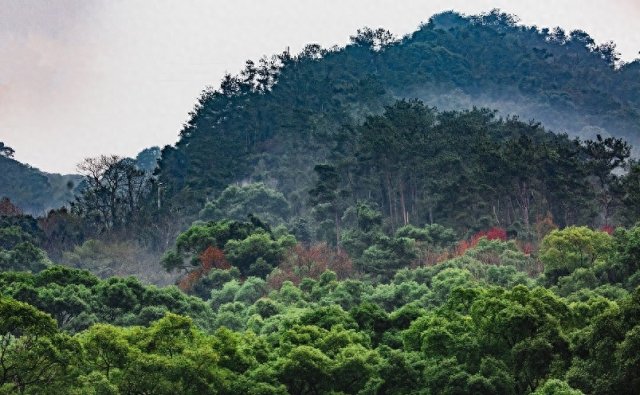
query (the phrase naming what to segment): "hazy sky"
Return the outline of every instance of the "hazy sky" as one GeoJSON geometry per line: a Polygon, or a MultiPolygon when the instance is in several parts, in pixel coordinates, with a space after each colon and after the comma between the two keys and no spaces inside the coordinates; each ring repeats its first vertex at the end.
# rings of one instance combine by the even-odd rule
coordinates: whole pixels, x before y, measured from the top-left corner
{"type": "Polygon", "coordinates": [[[175,143],[179,131],[201,90],[207,85],[216,86],[225,72],[237,73],[247,59],[280,52],[288,46],[296,52],[309,42],[325,46],[344,45],[357,29],[364,26],[385,27],[400,36],[411,32],[435,13],[451,9],[470,14],[497,8],[518,15],[523,24],[586,30],[598,43],[614,40],[626,61],[636,58],[640,49],[640,0],[598,1],[583,0],[525,1],[521,0],[429,1],[321,0],[257,1],[109,0],[0,0],[0,140],[16,149],[16,158],[49,172],[72,172],[83,157],[106,153],[133,155],[145,147],[175,143]]]}

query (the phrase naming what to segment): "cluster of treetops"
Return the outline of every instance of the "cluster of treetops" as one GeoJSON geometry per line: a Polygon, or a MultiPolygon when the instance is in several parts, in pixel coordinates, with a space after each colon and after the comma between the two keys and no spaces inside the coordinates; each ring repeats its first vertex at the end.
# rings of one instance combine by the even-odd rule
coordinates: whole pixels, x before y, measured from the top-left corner
{"type": "MultiPolygon", "coordinates": [[[[166,210],[195,213],[208,200],[214,199],[229,185],[240,181],[263,182],[282,192],[297,215],[306,198],[306,190],[312,187],[311,173],[317,163],[336,163],[337,159],[356,161],[358,154],[375,154],[386,141],[373,141],[366,147],[356,147],[364,130],[358,128],[368,116],[380,114],[399,99],[421,99],[428,107],[437,106],[445,113],[424,115],[421,129],[388,137],[397,149],[411,138],[421,137],[411,143],[454,151],[451,167],[465,148],[457,140],[467,141],[460,131],[470,125],[469,140],[478,132],[495,144],[515,135],[515,131],[499,136],[497,121],[481,111],[470,110],[473,105],[499,109],[501,115],[517,114],[524,120],[535,119],[554,131],[595,141],[598,133],[604,139],[614,135],[638,146],[640,117],[640,60],[622,65],[612,43],[598,45],[583,31],[564,32],[560,27],[552,30],[517,25],[513,16],[493,12],[476,17],[465,17],[455,13],[446,13],[435,16],[414,33],[398,39],[383,29],[361,29],[346,47],[323,48],[312,44],[295,56],[287,52],[255,62],[249,60],[238,76],[226,75],[218,90],[205,90],[183,128],[177,145],[164,147],[158,173],[166,199],[166,210]],[[456,91],[466,99],[461,102],[446,103],[446,97],[455,96],[456,91]],[[423,141],[447,132],[450,141],[423,141]],[[468,107],[469,112],[450,111],[468,107]]],[[[377,195],[386,194],[391,187],[376,182],[377,195]]],[[[450,165],[443,153],[433,167],[450,165]]],[[[439,153],[419,151],[416,160],[439,153]]],[[[517,124],[509,128],[528,132],[525,126],[517,124]]],[[[372,125],[373,133],[385,124],[372,125]]],[[[402,120],[389,120],[397,127],[402,120]]],[[[546,144],[545,139],[536,140],[536,144],[546,144]]],[[[395,209],[397,217],[402,218],[402,212],[395,209]]],[[[409,218],[417,224],[422,218],[409,218]]]]}
{"type": "MultiPolygon", "coordinates": [[[[151,180],[128,161],[105,156],[84,162],[99,175],[90,180],[71,210],[58,210],[34,219],[5,198],[0,204],[0,393],[167,393],[317,394],[322,393],[487,393],[586,394],[634,393],[640,390],[640,358],[640,227],[621,227],[636,220],[637,170],[628,160],[627,144],[611,138],[582,143],[545,132],[539,126],[512,120],[493,120],[485,137],[464,138],[475,129],[462,122],[457,136],[435,150],[450,159],[460,152],[437,180],[421,175],[431,170],[418,160],[407,163],[376,158],[364,141],[355,142],[359,154],[316,166],[314,186],[307,191],[306,216],[295,216],[285,195],[261,182],[231,186],[203,206],[196,220],[169,245],[160,261],[166,270],[180,273],[176,287],[146,285],[134,277],[108,277],[113,251],[126,236],[155,247],[154,227],[143,232],[147,218],[163,218],[151,180]],[[421,178],[450,193],[433,205],[423,205],[414,196],[431,196],[421,178]],[[455,206],[454,198],[478,204],[455,206]],[[554,212],[565,222],[559,227],[554,212]]],[[[405,143],[403,149],[394,147],[394,129],[412,137],[423,127],[435,143],[439,127],[452,132],[442,116],[418,102],[399,102],[381,115],[367,118],[356,132],[387,148],[376,155],[407,155],[429,146],[405,143]]],[[[491,120],[485,111],[452,114],[491,120]]]]}
{"type": "Polygon", "coordinates": [[[407,394],[474,393],[493,394],[632,394],[640,391],[640,227],[620,228],[610,233],[583,227],[554,228],[550,220],[535,226],[545,235],[538,249],[530,252],[519,240],[508,240],[506,231],[495,227],[459,244],[452,230],[438,225],[400,227],[394,235],[387,235],[371,208],[360,208],[358,234],[344,244],[344,250],[325,244],[304,245],[282,228],[271,229],[255,217],[248,221],[223,220],[197,224],[182,233],[163,261],[168,268],[188,266],[189,273],[176,288],[146,285],[133,277],[98,278],[88,271],[41,262],[41,270],[0,272],[0,393],[51,394],[215,393],[232,394],[407,394]],[[373,243],[358,256],[358,247],[373,243]]]}
{"type": "MultiPolygon", "coordinates": [[[[0,393],[50,394],[217,393],[276,394],[405,394],[467,393],[601,394],[640,393],[640,225],[640,167],[624,139],[603,136],[582,140],[547,131],[537,123],[501,117],[493,110],[440,111],[418,100],[393,100],[393,90],[425,83],[435,68],[456,66],[448,78],[458,84],[465,78],[459,67],[478,73],[477,90],[491,77],[449,49],[457,40],[494,42],[500,51],[537,43],[541,58],[521,56],[517,67],[538,70],[540,92],[558,92],[573,84],[575,73],[556,80],[560,86],[550,87],[537,63],[557,72],[571,59],[586,61],[585,73],[601,76],[588,82],[605,88],[625,103],[620,126],[633,119],[638,97],[624,97],[624,90],[638,83],[624,66],[614,74],[615,52],[611,46],[594,47],[583,35],[518,28],[508,16],[496,13],[466,18],[449,13],[436,18],[412,35],[397,42],[383,30],[362,30],[345,49],[325,50],[311,46],[295,58],[288,54],[247,67],[238,77],[227,76],[219,91],[206,91],[175,146],[163,149],[155,174],[138,161],[110,155],[87,159],[78,166],[84,177],[71,207],[33,218],[7,199],[0,200],[0,393]],[[138,278],[121,276],[144,259],[140,250],[151,255],[152,271],[173,273],[174,286],[150,285],[138,278]],[[607,83],[628,77],[631,85],[611,91],[607,83]],[[406,75],[391,70],[407,66],[406,75]],[[410,69],[418,82],[407,79],[410,69]]],[[[577,107],[590,103],[588,92],[564,98],[577,107]]]]}

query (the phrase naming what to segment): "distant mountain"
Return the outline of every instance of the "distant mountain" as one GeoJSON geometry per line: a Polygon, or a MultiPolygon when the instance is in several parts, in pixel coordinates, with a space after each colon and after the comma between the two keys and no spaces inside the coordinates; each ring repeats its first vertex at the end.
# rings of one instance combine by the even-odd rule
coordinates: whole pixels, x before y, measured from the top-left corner
{"type": "Polygon", "coordinates": [[[80,175],[71,174],[65,175],[46,173],[8,157],[0,156],[0,197],[7,197],[25,212],[34,215],[40,215],[45,213],[49,210],[67,206],[74,198],[74,194],[82,179],[80,175]]]}
{"type": "Polygon", "coordinates": [[[525,120],[536,118],[548,130],[589,138],[612,135],[624,138],[638,146],[640,142],[640,60],[620,65],[613,43],[598,44],[584,31],[566,32],[559,28],[551,30],[518,25],[515,17],[495,11],[479,16],[465,16],[452,12],[436,15],[413,33],[398,40],[383,29],[361,29],[346,47],[324,49],[317,45],[309,45],[298,55],[284,53],[255,62],[249,61],[239,75],[226,75],[218,90],[205,90],[184,128],[176,145],[165,147],[160,164],[160,175],[167,197],[178,205],[199,209],[206,200],[216,197],[229,184],[246,181],[263,182],[282,191],[290,201],[303,206],[312,178],[314,165],[328,161],[336,148],[345,143],[343,129],[358,125],[367,115],[381,113],[385,106],[399,99],[417,98],[442,110],[461,109],[482,106],[497,109],[500,115],[513,114],[525,120]]]}
{"type": "Polygon", "coordinates": [[[161,155],[161,149],[156,146],[152,146],[154,147],[147,148],[138,153],[134,160],[137,167],[142,170],[149,174],[153,173],[156,168],[161,155]]]}
{"type": "MultiPolygon", "coordinates": [[[[7,197],[25,212],[37,216],[43,214],[52,209],[68,206],[70,202],[75,200],[75,195],[83,186],[83,176],[76,174],[63,175],[54,173],[47,173],[23,163],[9,157],[0,155],[0,197],[7,197]]],[[[160,147],[150,147],[142,151],[133,159],[137,167],[149,174],[153,173],[157,166],[157,162],[160,156],[160,147]]]]}

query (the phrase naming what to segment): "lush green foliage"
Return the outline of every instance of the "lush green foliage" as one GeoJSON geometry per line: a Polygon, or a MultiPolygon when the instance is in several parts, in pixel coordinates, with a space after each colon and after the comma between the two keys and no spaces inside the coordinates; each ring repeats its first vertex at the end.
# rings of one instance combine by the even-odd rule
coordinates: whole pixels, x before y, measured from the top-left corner
{"type": "Polygon", "coordinates": [[[9,271],[13,270],[18,271],[38,271],[47,267],[50,263],[46,253],[39,247],[41,233],[33,218],[21,215],[12,217],[0,216],[0,271],[9,271]]]}
{"type": "MultiPolygon", "coordinates": [[[[640,228],[618,229],[612,236],[582,228],[569,228],[548,234],[543,243],[545,253],[565,267],[553,289],[543,288],[546,277],[532,278],[522,270],[530,258],[511,241],[481,239],[462,255],[435,265],[397,271],[388,283],[356,278],[339,280],[333,271],[295,285],[289,281],[276,288],[253,276],[240,281],[233,272],[215,285],[208,302],[185,295],[177,289],[144,286],[132,278],[100,280],[86,272],[56,266],[35,274],[7,272],[0,275],[0,331],[2,366],[0,387],[4,392],[43,393],[264,393],[491,393],[580,394],[635,393],[638,389],[638,357],[640,318],[640,290],[635,283],[640,276],[635,255],[638,248],[640,228]],[[591,272],[595,281],[574,286],[575,275],[584,271],[591,272]],[[598,257],[576,262],[577,250],[598,251],[598,257]],[[578,237],[584,241],[579,248],[563,241],[578,237]],[[615,280],[618,271],[625,270],[625,276],[615,280]]],[[[403,234],[425,235],[429,230],[405,229],[403,234]]]]}
{"type": "Polygon", "coordinates": [[[289,204],[283,195],[276,190],[268,187],[262,183],[257,183],[241,186],[231,185],[224,190],[217,199],[206,203],[204,208],[200,211],[199,216],[201,220],[214,220],[231,219],[240,221],[246,219],[249,214],[255,215],[269,223],[284,223],[289,217],[290,208],[289,204]]]}
{"type": "Polygon", "coordinates": [[[59,328],[72,332],[83,330],[95,323],[108,323],[125,326],[134,325],[146,325],[170,312],[189,316],[203,328],[211,328],[212,316],[211,310],[202,300],[185,295],[175,287],[160,287],[143,285],[140,281],[132,277],[123,278],[113,277],[103,281],[86,271],[73,269],[63,266],[52,266],[36,274],[9,271],[0,273],[0,284],[1,294],[30,304],[51,315],[57,322],[59,328]]]}
{"type": "MultiPolygon", "coordinates": [[[[217,199],[228,185],[239,182],[263,182],[281,192],[288,201],[293,216],[310,220],[310,203],[334,218],[336,209],[329,192],[338,197],[343,189],[361,188],[356,196],[404,194],[410,222],[421,225],[430,209],[435,223],[447,220],[467,226],[472,222],[492,220],[494,205],[502,222],[506,210],[524,203],[507,196],[487,202],[486,196],[476,196],[484,178],[478,179],[478,172],[489,170],[494,194],[512,193],[527,196],[529,179],[537,180],[554,165],[564,178],[543,186],[551,196],[535,196],[534,203],[541,202],[553,207],[557,222],[595,225],[585,221],[594,208],[571,201],[581,194],[580,185],[572,185],[574,165],[576,150],[568,140],[543,133],[540,127],[514,121],[500,121],[486,111],[442,113],[426,110],[367,120],[364,127],[358,127],[368,115],[379,114],[398,98],[417,99],[448,111],[481,106],[500,109],[502,116],[509,114],[540,121],[549,129],[596,141],[597,135],[623,137],[635,144],[639,140],[638,61],[614,68],[615,48],[611,43],[598,46],[585,32],[541,29],[516,25],[515,17],[494,12],[476,17],[464,17],[454,13],[438,14],[413,33],[397,40],[383,30],[362,29],[346,47],[325,49],[311,44],[295,57],[287,52],[258,62],[248,61],[245,69],[237,76],[226,75],[218,90],[206,90],[202,95],[175,147],[165,146],[158,174],[167,189],[167,211],[176,210],[193,215],[202,209],[207,197],[217,199]],[[319,188],[308,180],[314,168],[325,172],[317,175],[326,189],[330,182],[326,164],[339,165],[362,157],[380,166],[374,178],[354,180],[343,177],[344,185],[309,201],[307,191],[319,188]],[[430,181],[424,169],[456,176],[430,181]],[[412,182],[425,187],[416,197],[411,194],[412,182]],[[495,169],[478,169],[478,162],[486,166],[495,161],[495,169]],[[483,208],[481,216],[468,207],[483,208]],[[386,173],[392,181],[377,181],[386,173]],[[478,151],[478,145],[488,148],[487,152],[478,151]],[[415,162],[423,165],[413,172],[415,162]],[[451,199],[454,190],[461,197],[451,199]],[[454,214],[465,214],[459,221],[454,214]],[[450,207],[437,207],[444,202],[450,207]]],[[[380,205],[395,222],[406,219],[403,209],[389,202],[380,205]]],[[[326,241],[339,232],[339,225],[318,224],[326,241]]],[[[534,194],[540,194],[542,184],[531,186],[534,194]]],[[[400,207],[401,197],[393,196],[387,200],[397,200],[400,207]]],[[[600,221],[608,224],[609,213],[600,221]]]]}
{"type": "Polygon", "coordinates": [[[281,261],[286,249],[293,246],[296,242],[294,237],[288,234],[280,235],[275,234],[265,223],[250,215],[251,222],[244,222],[228,220],[194,225],[179,235],[176,241],[176,248],[167,252],[163,258],[163,264],[168,271],[179,269],[188,269],[188,265],[195,266],[206,264],[203,254],[209,248],[221,249],[229,263],[238,269],[243,276],[251,275],[264,277],[281,261]]]}
{"type": "Polygon", "coordinates": [[[512,16],[494,12],[471,18],[448,12],[434,17],[417,31],[399,40],[383,29],[361,29],[346,48],[323,49],[311,44],[296,56],[286,53],[248,63],[238,76],[227,75],[218,90],[205,90],[174,148],[149,148],[133,159],[108,156],[86,159],[79,167],[85,177],[71,210],[54,210],[37,219],[21,212],[46,209],[41,200],[57,196],[43,175],[10,159],[14,150],[0,142],[0,184],[16,189],[0,202],[0,394],[406,394],[640,394],[640,224],[640,164],[630,159],[631,147],[610,130],[637,143],[640,108],[638,62],[620,65],[613,44],[596,45],[586,33],[519,27],[512,16]],[[581,140],[550,132],[537,123],[499,115],[507,112],[541,120],[546,126],[586,138],[581,140]],[[490,105],[502,112],[476,108],[472,104],[490,105]]]}

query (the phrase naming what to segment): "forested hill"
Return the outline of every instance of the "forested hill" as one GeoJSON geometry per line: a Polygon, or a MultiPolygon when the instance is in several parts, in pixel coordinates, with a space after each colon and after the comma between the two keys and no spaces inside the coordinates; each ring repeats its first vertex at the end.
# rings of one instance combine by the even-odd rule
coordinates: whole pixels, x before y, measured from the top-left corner
{"type": "MultiPolygon", "coordinates": [[[[623,137],[633,144],[640,141],[640,61],[620,65],[613,43],[597,45],[585,32],[541,29],[518,25],[514,17],[496,12],[474,17],[448,12],[433,17],[413,33],[399,39],[382,29],[358,31],[347,47],[326,49],[310,44],[297,56],[287,52],[255,62],[249,61],[237,76],[227,75],[217,90],[204,90],[175,147],[165,147],[160,167],[160,175],[167,201],[167,209],[194,211],[201,209],[206,199],[215,197],[230,184],[238,182],[263,182],[284,193],[295,213],[302,213],[307,200],[315,165],[329,161],[335,165],[336,155],[344,157],[344,147],[355,144],[356,128],[368,115],[381,113],[385,106],[400,98],[421,100],[442,110],[481,107],[496,108],[500,115],[513,114],[524,120],[536,118],[546,129],[594,139],[598,135],[623,137]]],[[[460,123],[449,131],[457,135],[466,133],[471,126],[460,123]]]]}
{"type": "MultiPolygon", "coordinates": [[[[58,209],[64,206],[69,206],[83,186],[84,177],[78,174],[69,174],[63,175],[55,173],[47,173],[29,165],[13,159],[13,149],[0,142],[0,148],[5,147],[6,151],[0,152],[0,198],[8,198],[25,213],[37,216],[45,214],[52,209],[58,209]]],[[[137,167],[142,170],[151,173],[155,168],[161,150],[157,147],[150,147],[140,152],[134,160],[137,167]]]]}
{"type": "MultiPolygon", "coordinates": [[[[384,30],[361,29],[346,48],[323,49],[312,45],[296,56],[286,53],[248,65],[238,76],[226,75],[219,90],[205,90],[175,147],[158,148],[145,149],[136,159],[107,155],[86,159],[77,166],[84,177],[71,208],[54,210],[38,218],[25,214],[8,199],[0,199],[0,394],[301,394],[482,394],[579,395],[640,394],[640,161],[631,158],[631,147],[622,137],[639,142],[640,62],[617,64],[613,45],[596,46],[585,33],[518,27],[512,17],[494,12],[480,17],[464,17],[450,12],[437,16],[410,36],[397,40],[384,30]],[[596,134],[578,139],[561,132],[596,134]]],[[[10,159],[14,151],[0,142],[0,198],[10,188],[14,202],[37,202],[49,192],[46,175],[10,159]]]]}
{"type": "Polygon", "coordinates": [[[66,205],[74,199],[74,193],[77,187],[82,180],[82,175],[65,175],[46,173],[8,157],[0,155],[0,198],[7,197],[26,213],[37,215],[41,215],[52,209],[56,209],[66,205]]]}

